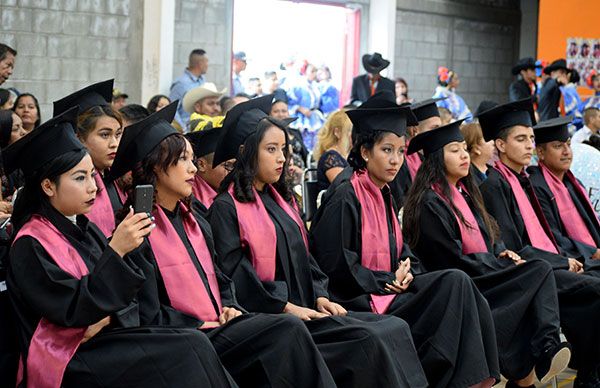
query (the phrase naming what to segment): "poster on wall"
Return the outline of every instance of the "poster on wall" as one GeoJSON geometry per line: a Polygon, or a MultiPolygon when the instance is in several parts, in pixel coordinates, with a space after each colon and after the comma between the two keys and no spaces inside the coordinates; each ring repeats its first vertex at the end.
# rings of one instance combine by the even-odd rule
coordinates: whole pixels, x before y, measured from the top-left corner
{"type": "Polygon", "coordinates": [[[567,39],[566,55],[567,65],[570,69],[574,69],[578,71],[580,75],[580,85],[587,86],[586,82],[592,74],[593,71],[600,74],[600,39],[596,39],[576,37],[572,37],[567,39]]]}

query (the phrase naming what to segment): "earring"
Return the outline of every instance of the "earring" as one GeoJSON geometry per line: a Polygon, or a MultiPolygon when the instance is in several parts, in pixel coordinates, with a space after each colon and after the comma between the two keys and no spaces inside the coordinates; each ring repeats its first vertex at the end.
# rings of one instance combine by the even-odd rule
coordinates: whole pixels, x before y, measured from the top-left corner
{"type": "Polygon", "coordinates": [[[365,162],[368,162],[368,158],[365,158],[365,162]]]}

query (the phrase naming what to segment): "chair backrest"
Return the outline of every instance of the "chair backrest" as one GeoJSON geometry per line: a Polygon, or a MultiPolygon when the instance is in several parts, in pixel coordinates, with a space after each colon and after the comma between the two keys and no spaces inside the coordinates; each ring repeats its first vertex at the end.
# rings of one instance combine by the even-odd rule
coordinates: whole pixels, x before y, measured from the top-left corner
{"type": "Polygon", "coordinates": [[[317,170],[316,168],[309,168],[304,170],[302,182],[303,188],[303,193],[302,197],[305,222],[311,221],[317,209],[317,200],[319,192],[318,183],[316,178],[317,170]]]}

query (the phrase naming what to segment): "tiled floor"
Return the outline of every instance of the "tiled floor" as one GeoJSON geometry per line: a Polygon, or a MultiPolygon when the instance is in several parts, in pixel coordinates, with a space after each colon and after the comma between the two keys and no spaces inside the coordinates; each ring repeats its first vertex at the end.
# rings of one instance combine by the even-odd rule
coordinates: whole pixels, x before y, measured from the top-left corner
{"type": "MultiPolygon", "coordinates": [[[[568,369],[559,375],[557,388],[573,388],[573,382],[575,378],[575,371],[568,369]]],[[[552,384],[540,385],[536,385],[536,387],[542,388],[553,388],[552,384]]],[[[503,382],[493,387],[496,388],[504,388],[505,381],[501,381],[503,382]]]]}

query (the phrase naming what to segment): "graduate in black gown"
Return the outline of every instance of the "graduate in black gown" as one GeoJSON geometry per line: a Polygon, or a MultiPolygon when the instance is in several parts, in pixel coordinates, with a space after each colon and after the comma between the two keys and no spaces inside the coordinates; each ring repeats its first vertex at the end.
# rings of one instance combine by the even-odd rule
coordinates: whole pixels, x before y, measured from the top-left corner
{"type": "Polygon", "coordinates": [[[559,308],[555,281],[550,264],[541,260],[524,261],[516,253],[505,249],[501,241],[497,239],[497,226],[485,210],[477,185],[470,174],[470,157],[460,128],[462,120],[414,137],[408,150],[409,154],[422,150],[425,158],[408,195],[403,216],[405,235],[411,247],[429,270],[439,270],[453,268],[462,270],[472,277],[475,283],[490,305],[496,326],[501,372],[508,380],[507,387],[532,387],[536,374],[541,383],[546,383],[567,367],[570,357],[570,351],[567,344],[560,344],[559,308]]]}
{"type": "Polygon", "coordinates": [[[79,112],[76,132],[79,139],[88,150],[97,173],[95,178],[98,189],[96,201],[87,217],[99,227],[108,238],[111,234],[115,227],[114,214],[122,208],[124,199],[120,189],[114,181],[106,179],[107,174],[113,162],[123,131],[122,115],[111,107],[114,78],[88,86],[54,102],[54,116],[58,115],[75,106],[79,106],[79,112]]]}
{"type": "Polygon", "coordinates": [[[6,149],[3,154],[5,166],[10,172],[19,166],[23,171],[27,182],[16,200],[12,219],[15,235],[10,255],[7,285],[15,312],[23,367],[20,386],[48,388],[71,387],[163,387],[236,386],[223,367],[208,338],[199,331],[164,327],[147,327],[136,325],[136,297],[146,281],[145,273],[126,255],[142,243],[154,226],[148,215],[131,211],[114,232],[108,245],[102,232],[83,215],[93,206],[96,190],[93,164],[83,145],[75,138],[76,107],[45,123],[6,149]]]}
{"type": "Polygon", "coordinates": [[[330,301],[327,286],[328,280],[308,251],[306,233],[301,219],[291,200],[291,193],[287,187],[285,175],[289,156],[288,138],[285,129],[287,123],[268,117],[272,96],[266,96],[237,105],[227,114],[224,124],[225,133],[215,152],[215,165],[235,157],[236,161],[233,170],[224,180],[219,194],[208,212],[213,232],[219,267],[234,281],[238,301],[247,311],[295,315],[303,320],[327,363],[339,387],[425,387],[427,383],[412,341],[408,325],[401,319],[366,313],[351,313],[338,304],[330,301]]]}
{"type": "Polygon", "coordinates": [[[356,110],[348,112],[357,138],[350,154],[349,162],[355,171],[350,179],[339,186],[328,201],[321,206],[312,222],[310,233],[311,250],[318,264],[329,277],[330,297],[348,310],[372,312],[397,316],[409,322],[415,344],[430,386],[441,387],[491,386],[499,376],[493,321],[487,304],[470,279],[462,271],[451,270],[426,273],[403,240],[388,184],[393,180],[403,161],[406,127],[416,120],[408,107],[400,107],[382,95],[374,95],[356,110]]]}
{"type": "Polygon", "coordinates": [[[525,173],[525,169],[530,163],[534,148],[534,134],[532,126],[535,122],[531,98],[496,106],[481,113],[478,116],[485,140],[494,140],[500,159],[488,172],[488,177],[480,187],[485,206],[488,212],[498,223],[501,239],[506,247],[526,260],[539,258],[547,261],[552,265],[557,287],[560,310],[561,328],[572,347],[572,356],[570,366],[578,371],[575,387],[599,387],[598,370],[600,363],[600,327],[596,324],[600,319],[600,279],[594,276],[594,269],[588,271],[583,263],[567,255],[557,246],[529,178],[525,173]]]}
{"type": "Polygon", "coordinates": [[[570,170],[573,155],[570,145],[570,137],[567,126],[571,121],[571,117],[562,117],[537,124],[534,128],[539,165],[530,167],[526,170],[530,175],[530,180],[553,235],[560,249],[568,256],[576,258],[585,263],[584,268],[589,271],[600,268],[600,223],[585,189],[570,170]]]}
{"type": "Polygon", "coordinates": [[[141,257],[154,267],[155,278],[161,303],[193,318],[193,327],[200,328],[209,337],[226,368],[241,386],[256,387],[286,387],[292,380],[297,387],[334,387],[335,383],[322,357],[302,321],[292,316],[261,314],[243,314],[236,301],[232,283],[214,264],[215,250],[209,223],[198,213],[194,212],[190,206],[194,178],[197,171],[193,149],[188,140],[170,125],[176,112],[177,101],[169,106],[128,127],[111,172],[116,177],[124,171],[132,171],[132,185],[153,185],[155,189],[155,201],[152,213],[156,226],[146,241],[132,256],[141,257]],[[294,338],[293,344],[287,341],[290,337],[294,338]]]}

